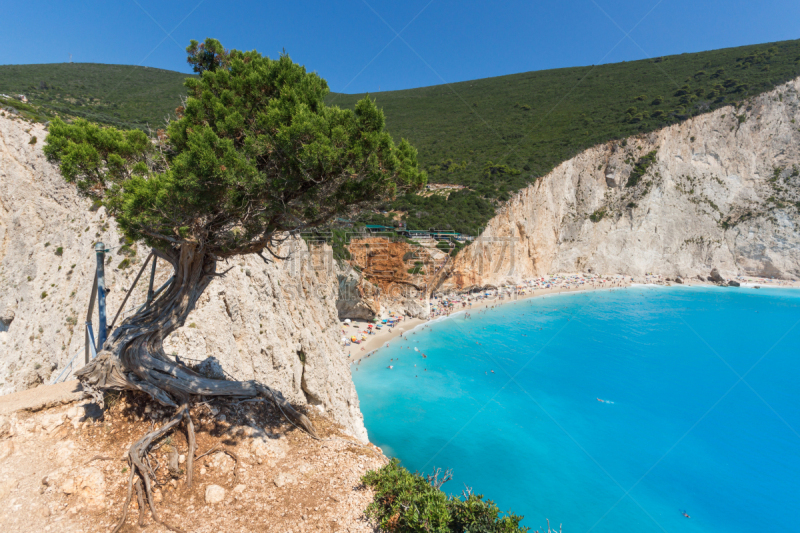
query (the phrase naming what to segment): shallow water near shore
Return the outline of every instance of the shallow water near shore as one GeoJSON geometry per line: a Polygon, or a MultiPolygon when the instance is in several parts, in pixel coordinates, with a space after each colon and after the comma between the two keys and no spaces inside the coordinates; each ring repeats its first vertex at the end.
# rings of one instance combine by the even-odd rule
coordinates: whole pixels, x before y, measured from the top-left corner
{"type": "Polygon", "coordinates": [[[703,532],[800,531],[800,487],[800,290],[636,287],[627,289],[558,295],[515,302],[466,318],[461,314],[399,338],[352,369],[370,439],[410,470],[428,473],[435,467],[452,468],[455,477],[442,488],[459,494],[465,485],[494,499],[502,509],[525,515],[524,525],[541,529],[547,517],[566,532],[673,531],[703,532]]]}

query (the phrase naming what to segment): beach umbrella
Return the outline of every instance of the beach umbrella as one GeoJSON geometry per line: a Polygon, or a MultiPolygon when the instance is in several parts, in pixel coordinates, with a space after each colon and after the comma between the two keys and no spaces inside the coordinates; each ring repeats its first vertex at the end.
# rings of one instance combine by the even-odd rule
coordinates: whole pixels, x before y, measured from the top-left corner
{"type": "Polygon", "coordinates": [[[344,323],[349,324],[351,323],[351,319],[346,319],[345,318],[344,323]]]}

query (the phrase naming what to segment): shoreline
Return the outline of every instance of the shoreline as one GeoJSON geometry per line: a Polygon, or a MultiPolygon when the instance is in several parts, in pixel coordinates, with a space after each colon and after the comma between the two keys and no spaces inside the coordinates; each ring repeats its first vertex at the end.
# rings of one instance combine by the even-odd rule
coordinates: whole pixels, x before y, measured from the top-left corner
{"type": "MultiPolygon", "coordinates": [[[[473,306],[455,310],[449,314],[425,319],[404,317],[399,325],[393,328],[383,328],[360,345],[354,344],[343,348],[349,364],[356,365],[361,360],[373,354],[397,337],[410,332],[420,326],[452,317],[462,313],[482,310],[534,298],[540,298],[563,294],[573,294],[605,290],[626,289],[630,287],[661,287],[665,288],[684,287],[719,287],[713,283],[688,279],[681,283],[647,282],[633,281],[628,277],[622,280],[620,285],[592,287],[559,287],[536,289],[531,293],[501,299],[496,295],[488,301],[473,302],[473,306]]],[[[742,277],[738,279],[741,284],[739,288],[747,288],[800,289],[800,282],[770,281],[742,277]]],[[[342,336],[349,336],[353,334],[353,325],[357,323],[359,335],[373,322],[353,320],[346,329],[342,323],[342,336]]]]}
{"type": "MultiPolygon", "coordinates": [[[[403,334],[410,332],[419,326],[446,319],[462,313],[476,311],[534,298],[567,293],[575,293],[605,290],[622,289],[631,286],[631,281],[623,281],[621,285],[604,287],[575,287],[561,288],[561,287],[537,289],[530,294],[518,295],[514,297],[507,296],[501,300],[497,295],[488,301],[473,302],[473,306],[455,310],[449,314],[426,319],[404,317],[401,324],[387,331],[382,329],[380,333],[370,336],[363,344],[343,347],[344,352],[347,357],[348,363],[352,365],[376,352],[386,344],[403,334]]],[[[359,335],[370,322],[353,320],[347,329],[343,328],[342,336],[348,336],[352,334],[352,324],[358,324],[359,335]]]]}

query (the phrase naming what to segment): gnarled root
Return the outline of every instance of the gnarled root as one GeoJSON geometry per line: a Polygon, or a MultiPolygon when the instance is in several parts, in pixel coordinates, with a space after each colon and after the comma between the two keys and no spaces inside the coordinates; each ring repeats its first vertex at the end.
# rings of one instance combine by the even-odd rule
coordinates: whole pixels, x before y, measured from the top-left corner
{"type": "MultiPolygon", "coordinates": [[[[204,252],[196,244],[186,243],[173,250],[155,252],[159,257],[171,263],[175,271],[173,282],[150,306],[125,320],[111,335],[96,358],[76,373],[84,389],[95,397],[102,406],[103,392],[131,390],[144,392],[163,406],[175,408],[175,413],[169,421],[160,428],[149,433],[131,446],[129,453],[131,472],[123,515],[114,532],[119,531],[125,521],[135,486],[140,501],[140,523],[143,519],[142,509],[147,505],[155,521],[175,531],[181,530],[158,519],[153,496],[154,472],[149,463],[148,455],[151,445],[184,420],[186,424],[188,446],[187,485],[191,488],[197,444],[194,427],[189,411],[190,404],[199,398],[220,397],[231,399],[244,399],[262,397],[275,405],[292,424],[318,440],[317,434],[310,420],[291,406],[280,393],[263,384],[252,381],[232,381],[208,378],[166,355],[163,348],[163,339],[183,324],[199,298],[215,274],[216,258],[204,252]]],[[[232,452],[225,450],[238,463],[238,458],[232,452]]]]}
{"type": "Polygon", "coordinates": [[[159,519],[155,506],[152,483],[155,476],[147,461],[148,450],[154,441],[165,435],[185,418],[190,416],[188,405],[184,403],[169,421],[160,428],[147,434],[131,446],[128,455],[131,472],[129,479],[127,495],[123,508],[123,515],[112,533],[117,533],[125,522],[132,497],[133,488],[135,484],[140,508],[139,524],[142,525],[144,518],[144,504],[148,504],[154,521],[178,533],[184,533],[181,529],[159,519]],[[142,483],[144,487],[144,497],[142,493],[142,483]]]}

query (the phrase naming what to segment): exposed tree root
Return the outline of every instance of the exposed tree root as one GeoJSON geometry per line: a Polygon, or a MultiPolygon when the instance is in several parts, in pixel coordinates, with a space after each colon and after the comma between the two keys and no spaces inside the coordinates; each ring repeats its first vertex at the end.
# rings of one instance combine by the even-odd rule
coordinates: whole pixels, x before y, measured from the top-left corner
{"type": "Polygon", "coordinates": [[[144,520],[145,514],[145,507],[142,487],[141,484],[141,480],[137,478],[135,483],[135,487],[137,492],[137,498],[139,510],[139,514],[138,523],[141,528],[145,526],[144,520]]]}
{"type": "Polygon", "coordinates": [[[218,444],[215,444],[208,450],[202,454],[196,457],[195,459],[198,460],[203,457],[212,453],[218,449],[220,443],[216,443],[218,444]]]}
{"type": "Polygon", "coordinates": [[[231,457],[234,461],[233,474],[233,481],[231,486],[234,487],[237,485],[238,477],[238,469],[239,461],[238,457],[235,453],[230,450],[226,448],[219,449],[219,451],[226,454],[231,457]]]}
{"type": "MultiPolygon", "coordinates": [[[[175,271],[172,283],[149,307],[126,319],[111,335],[96,358],[75,374],[85,389],[102,405],[104,392],[131,390],[144,392],[163,406],[176,408],[173,417],[159,428],[152,430],[131,446],[128,456],[131,471],[123,514],[113,533],[118,532],[126,520],[135,485],[140,508],[139,524],[143,523],[145,506],[149,507],[153,520],[176,532],[182,530],[159,519],[153,497],[153,483],[158,484],[155,473],[159,467],[152,468],[148,454],[156,449],[151,447],[183,421],[186,427],[188,447],[187,460],[187,487],[192,488],[194,461],[203,456],[195,457],[197,446],[195,430],[189,409],[193,404],[211,397],[220,397],[232,400],[259,399],[272,402],[292,424],[319,439],[310,420],[291,406],[280,393],[263,384],[253,381],[231,381],[205,377],[184,364],[167,356],[163,349],[163,339],[183,324],[200,296],[216,274],[216,259],[193,244],[182,244],[179,249],[155,252],[158,257],[171,263],[175,271]]],[[[221,449],[234,459],[234,486],[237,480],[239,459],[232,451],[221,449]]],[[[178,470],[173,463],[171,470],[174,476],[178,470]]]]}

